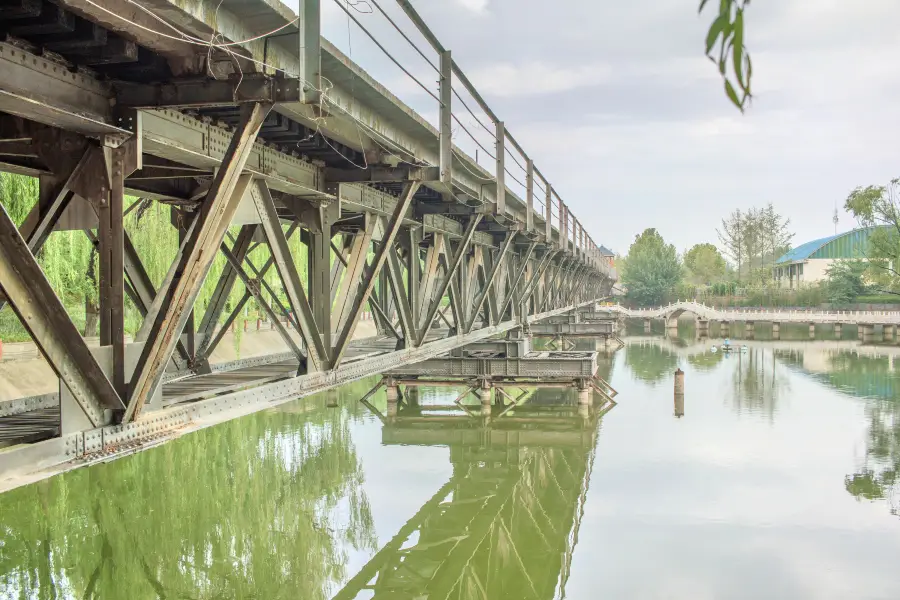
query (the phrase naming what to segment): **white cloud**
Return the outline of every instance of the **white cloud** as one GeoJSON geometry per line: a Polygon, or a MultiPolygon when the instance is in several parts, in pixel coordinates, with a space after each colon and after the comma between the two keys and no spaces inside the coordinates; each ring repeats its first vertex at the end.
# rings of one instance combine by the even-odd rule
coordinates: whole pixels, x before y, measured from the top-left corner
{"type": "Polygon", "coordinates": [[[570,91],[581,88],[594,86],[609,81],[610,69],[606,64],[571,66],[561,66],[540,62],[530,62],[516,65],[509,63],[497,63],[473,69],[469,75],[478,90],[489,96],[499,97],[550,94],[570,91]]]}
{"type": "Polygon", "coordinates": [[[460,5],[469,10],[476,13],[482,13],[486,12],[489,0],[457,0],[460,5]]]}

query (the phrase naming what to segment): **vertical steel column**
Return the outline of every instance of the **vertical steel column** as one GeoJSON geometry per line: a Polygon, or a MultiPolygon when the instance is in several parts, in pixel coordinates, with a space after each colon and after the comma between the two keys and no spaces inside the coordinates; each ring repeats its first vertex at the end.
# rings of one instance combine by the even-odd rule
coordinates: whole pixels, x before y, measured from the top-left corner
{"type": "Polygon", "coordinates": [[[165,296],[135,369],[130,399],[122,422],[130,422],[138,417],[145,402],[153,396],[161,383],[164,366],[171,356],[186,322],[188,311],[192,308],[243,193],[235,193],[239,180],[260,128],[271,108],[271,104],[255,103],[242,107],[241,118],[207,195],[195,219],[189,237],[186,241],[170,286],[162,292],[165,296]]]}
{"type": "Polygon", "coordinates": [[[546,195],[544,215],[545,221],[545,233],[546,241],[549,245],[552,239],[552,199],[553,193],[552,186],[544,179],[546,195]]]}
{"type": "Polygon", "coordinates": [[[124,263],[123,208],[122,203],[124,191],[121,186],[124,182],[120,180],[120,189],[116,196],[116,206],[112,206],[113,200],[110,168],[112,148],[94,148],[95,158],[89,182],[83,182],[92,189],[88,198],[94,206],[98,217],[99,261],[99,300],[100,346],[113,346],[113,371],[111,379],[118,393],[124,396],[124,286],[124,263]],[[120,269],[113,268],[114,263],[119,263],[120,269]]]}
{"type": "Polygon", "coordinates": [[[492,291],[497,274],[506,257],[508,251],[516,236],[515,232],[510,232],[498,253],[495,260],[485,281],[484,286],[474,303],[472,315],[467,323],[465,328],[466,332],[470,332],[474,324],[475,317],[481,308],[486,298],[492,291]]]}
{"type": "Polygon", "coordinates": [[[352,309],[346,321],[346,325],[340,331],[334,354],[334,367],[339,364],[353,336],[362,311],[375,287],[377,274],[381,272],[389,254],[394,252],[394,242],[402,226],[403,220],[412,201],[421,184],[421,181],[411,181],[404,188],[401,200],[397,204],[387,224],[386,230],[380,246],[376,252],[372,267],[372,272],[367,276],[361,293],[357,295],[353,303],[352,309]]]}
{"type": "MultiPolygon", "coordinates": [[[[450,51],[446,50],[440,53],[440,72],[439,91],[440,105],[439,109],[440,131],[440,148],[439,152],[440,174],[440,180],[448,192],[452,192],[452,60],[450,51]]],[[[444,197],[450,199],[452,195],[448,194],[444,197]]]]}
{"type": "Polygon", "coordinates": [[[526,218],[526,231],[531,232],[534,228],[534,163],[532,159],[528,158],[526,160],[526,195],[527,199],[526,218]]]}
{"type": "Polygon", "coordinates": [[[303,102],[307,104],[315,104],[320,102],[321,38],[320,27],[321,29],[320,0],[300,0],[298,13],[300,21],[298,25],[299,35],[299,71],[303,92],[303,102]]]}
{"type": "Polygon", "coordinates": [[[568,222],[566,206],[564,202],[559,198],[559,222],[560,244],[561,249],[565,251],[568,250],[568,222]]]}
{"type": "Polygon", "coordinates": [[[334,313],[336,326],[335,331],[340,332],[347,326],[347,322],[353,310],[358,291],[361,285],[360,277],[363,273],[369,251],[371,247],[372,238],[380,217],[366,212],[364,228],[353,236],[352,248],[348,259],[348,263],[334,307],[334,313]]]}
{"type": "MultiPolygon", "coordinates": [[[[330,288],[330,264],[316,263],[317,285],[309,287],[313,305],[317,302],[327,310],[327,336],[322,324],[316,322],[310,300],[305,293],[285,235],[282,228],[273,199],[265,182],[257,181],[251,184],[251,197],[259,213],[275,264],[292,308],[307,350],[307,369],[315,371],[327,369],[331,346],[327,346],[325,340],[330,340],[330,317],[331,313],[330,288]]],[[[326,257],[330,257],[330,240],[323,234],[316,236],[309,236],[313,239],[320,238],[313,245],[320,249],[324,245],[326,257]]],[[[310,256],[314,253],[310,247],[310,256]]],[[[311,279],[314,271],[310,270],[311,279]]],[[[330,225],[326,228],[330,233],[330,225]]]]}
{"type": "Polygon", "coordinates": [[[69,389],[93,426],[101,426],[109,421],[103,409],[121,410],[124,405],[67,314],[64,306],[56,295],[26,243],[2,206],[0,206],[0,289],[58,376],[69,389]]]}
{"type": "MultiPolygon", "coordinates": [[[[425,313],[420,333],[418,337],[418,345],[422,344],[430,330],[441,301],[451,284],[458,271],[463,257],[467,252],[477,226],[484,215],[478,213],[470,217],[469,223],[450,264],[446,265],[446,276],[425,313]]],[[[459,332],[461,323],[458,319],[455,323],[459,332]]],[[[460,318],[458,309],[454,314],[455,318],[460,318]]],[[[422,299],[428,302],[428,297],[422,299]]]]}
{"type": "MultiPolygon", "coordinates": [[[[238,276],[237,270],[228,263],[223,270],[200,324],[198,331],[200,339],[200,346],[196,355],[203,355],[208,347],[215,329],[224,310],[238,276]]],[[[257,230],[258,224],[243,225],[230,250],[239,263],[243,262],[249,251],[253,236],[257,230]]]]}
{"type": "Polygon", "coordinates": [[[421,275],[420,244],[422,240],[423,229],[419,227],[410,227],[404,243],[408,252],[407,261],[407,286],[408,290],[407,301],[411,311],[411,316],[412,323],[417,323],[420,315],[420,300],[419,296],[420,290],[421,275]]]}
{"type": "MultiPolygon", "coordinates": [[[[326,208],[322,207],[317,210],[320,216],[320,232],[309,231],[308,262],[308,275],[309,279],[308,296],[308,302],[312,311],[313,331],[318,330],[319,334],[323,362],[320,367],[323,371],[328,369],[332,352],[332,312],[330,280],[331,256],[331,243],[332,221],[330,213],[326,208]]],[[[294,310],[300,310],[295,305],[294,310]]]]}
{"type": "Polygon", "coordinates": [[[495,214],[500,215],[505,215],[505,194],[506,190],[505,181],[505,143],[506,131],[503,121],[496,121],[496,143],[495,147],[496,157],[496,186],[495,209],[495,214]]]}

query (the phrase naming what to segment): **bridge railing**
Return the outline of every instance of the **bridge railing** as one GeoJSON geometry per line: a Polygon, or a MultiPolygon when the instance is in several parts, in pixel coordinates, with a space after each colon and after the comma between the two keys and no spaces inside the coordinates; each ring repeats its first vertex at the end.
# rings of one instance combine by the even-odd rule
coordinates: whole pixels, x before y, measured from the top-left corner
{"type": "Polygon", "coordinates": [[[607,308],[628,316],[641,317],[667,317],[676,312],[690,312],[702,317],[715,320],[725,320],[815,323],[878,324],[900,324],[900,311],[853,311],[779,310],[740,308],[736,309],[722,309],[710,306],[694,301],[679,301],[655,308],[647,308],[629,309],[618,304],[607,308]]]}
{"type": "MultiPolygon", "coordinates": [[[[372,2],[375,7],[438,75],[437,95],[428,89],[376,41],[376,45],[417,84],[437,101],[440,156],[439,170],[441,182],[450,188],[454,168],[461,168],[480,181],[493,183],[494,210],[501,215],[506,209],[508,187],[518,187],[523,197],[508,196],[524,204],[525,230],[542,232],[549,240],[555,235],[560,247],[590,260],[599,267],[602,262],[598,245],[560,197],[548,179],[490,106],[443,44],[425,22],[409,0],[396,0],[399,6],[430,47],[424,49],[414,42],[378,3],[372,2]],[[475,162],[454,148],[456,130],[471,139],[476,156],[475,162]],[[494,163],[486,168],[481,165],[481,155],[492,159],[494,163]],[[469,97],[475,106],[468,104],[463,96],[469,97]],[[488,140],[485,145],[478,137],[488,140]]],[[[338,2],[344,12],[368,33],[351,9],[338,2]]],[[[605,271],[614,274],[616,270],[606,267],[605,271]]]]}

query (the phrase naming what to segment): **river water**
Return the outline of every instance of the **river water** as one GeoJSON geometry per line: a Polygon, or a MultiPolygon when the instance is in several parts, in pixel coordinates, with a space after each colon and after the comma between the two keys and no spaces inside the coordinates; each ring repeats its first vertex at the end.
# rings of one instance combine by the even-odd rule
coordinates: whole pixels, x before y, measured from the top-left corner
{"type": "MultiPolygon", "coordinates": [[[[601,359],[600,373],[619,391],[618,405],[604,415],[577,409],[573,393],[541,389],[492,422],[450,408],[457,391],[422,388],[414,405],[387,423],[357,401],[377,378],[207,429],[134,456],[65,474],[0,496],[0,598],[331,599],[653,599],[897,599],[900,590],[900,347],[829,341],[746,341],[747,352],[711,354],[708,341],[628,336],[626,348],[601,359]],[[686,391],[683,411],[673,403],[673,372],[685,371],[686,391]]],[[[381,392],[372,405],[383,416],[387,401],[381,392]]]]}

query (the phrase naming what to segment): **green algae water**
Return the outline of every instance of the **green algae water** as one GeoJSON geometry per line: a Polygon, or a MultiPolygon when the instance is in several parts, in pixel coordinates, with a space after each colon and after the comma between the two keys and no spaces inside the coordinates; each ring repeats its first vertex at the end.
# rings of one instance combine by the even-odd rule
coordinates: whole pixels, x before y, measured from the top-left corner
{"type": "Polygon", "coordinates": [[[154,449],[109,463],[82,469],[0,495],[0,598],[207,599],[217,598],[499,600],[624,598],[707,599],[900,599],[900,346],[861,346],[850,341],[742,341],[748,350],[727,355],[709,350],[716,342],[629,336],[623,349],[601,359],[600,373],[618,390],[618,405],[605,414],[578,407],[574,391],[547,389],[529,393],[512,410],[483,417],[476,397],[468,414],[453,404],[459,390],[422,388],[390,418],[383,392],[373,398],[374,412],[357,402],[377,377],[201,431],[154,449]],[[684,406],[673,403],[673,372],[685,371],[684,406]]]}

